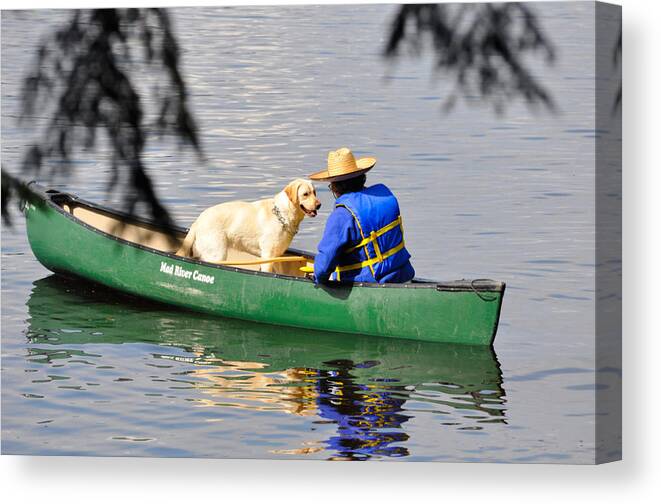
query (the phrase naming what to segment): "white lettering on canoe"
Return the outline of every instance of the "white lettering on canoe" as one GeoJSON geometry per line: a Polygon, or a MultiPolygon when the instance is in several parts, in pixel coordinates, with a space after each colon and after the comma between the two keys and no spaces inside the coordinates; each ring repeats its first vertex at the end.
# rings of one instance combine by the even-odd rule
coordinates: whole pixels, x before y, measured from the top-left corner
{"type": "Polygon", "coordinates": [[[204,283],[213,284],[215,279],[215,277],[213,276],[200,273],[196,270],[193,273],[193,279],[204,283]]]}
{"type": "Polygon", "coordinates": [[[203,274],[197,270],[192,271],[175,264],[169,264],[165,261],[161,261],[160,266],[160,272],[173,276],[186,279],[192,279],[195,281],[213,285],[216,278],[212,275],[203,274]]]}

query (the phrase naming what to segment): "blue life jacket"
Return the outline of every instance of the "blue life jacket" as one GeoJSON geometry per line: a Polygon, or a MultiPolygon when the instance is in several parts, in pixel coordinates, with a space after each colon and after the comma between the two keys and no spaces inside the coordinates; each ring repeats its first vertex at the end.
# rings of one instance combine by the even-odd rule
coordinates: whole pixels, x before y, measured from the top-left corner
{"type": "Polygon", "coordinates": [[[383,184],[378,184],[359,191],[343,194],[336,201],[336,207],[345,207],[352,215],[356,222],[362,238],[360,242],[344,250],[338,259],[338,266],[331,276],[332,280],[363,282],[378,282],[386,275],[404,266],[411,257],[404,245],[403,231],[398,202],[390,190],[383,184]]]}

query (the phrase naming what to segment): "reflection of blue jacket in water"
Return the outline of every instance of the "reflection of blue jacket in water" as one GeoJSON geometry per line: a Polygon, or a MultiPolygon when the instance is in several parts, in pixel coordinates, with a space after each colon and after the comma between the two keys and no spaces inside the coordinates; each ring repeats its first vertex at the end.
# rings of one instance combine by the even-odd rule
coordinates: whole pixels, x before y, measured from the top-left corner
{"type": "Polygon", "coordinates": [[[315,261],[314,273],[316,283],[325,282],[329,279],[345,282],[358,282],[399,283],[411,280],[415,273],[410,261],[410,255],[405,248],[400,214],[397,200],[390,190],[382,183],[358,191],[344,194],[337,198],[336,207],[328,219],[315,261]]]}
{"type": "Polygon", "coordinates": [[[402,442],[408,440],[408,435],[401,430],[401,426],[409,417],[399,413],[405,400],[393,398],[388,392],[377,392],[364,385],[356,384],[346,370],[322,371],[320,378],[317,382],[317,402],[320,417],[334,421],[337,425],[337,434],[326,441],[328,447],[337,451],[337,456],[361,459],[376,455],[396,457],[409,455],[405,447],[388,445],[397,442],[402,442]],[[393,428],[391,432],[383,432],[383,428],[393,428]]]}

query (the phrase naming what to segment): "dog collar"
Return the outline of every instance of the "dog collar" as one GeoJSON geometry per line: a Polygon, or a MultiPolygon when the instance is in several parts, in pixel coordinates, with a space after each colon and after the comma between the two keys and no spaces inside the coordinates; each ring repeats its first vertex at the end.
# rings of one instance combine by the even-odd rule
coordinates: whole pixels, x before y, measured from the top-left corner
{"type": "Polygon", "coordinates": [[[281,223],[283,230],[288,233],[293,235],[295,234],[297,230],[294,230],[290,224],[284,218],[279,209],[275,204],[272,209],[272,213],[276,216],[277,220],[281,223]]]}

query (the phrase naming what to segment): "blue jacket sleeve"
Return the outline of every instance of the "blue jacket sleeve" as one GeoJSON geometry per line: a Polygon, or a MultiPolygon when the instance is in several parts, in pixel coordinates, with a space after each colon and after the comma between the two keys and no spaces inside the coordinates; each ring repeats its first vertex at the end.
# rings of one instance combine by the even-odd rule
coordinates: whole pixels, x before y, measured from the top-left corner
{"type": "Polygon", "coordinates": [[[338,207],[332,212],[327,221],[323,236],[318,246],[318,252],[315,259],[314,268],[314,272],[315,284],[328,282],[329,277],[336,267],[338,262],[338,257],[342,249],[355,242],[355,235],[353,218],[349,212],[343,207],[338,207]]]}

